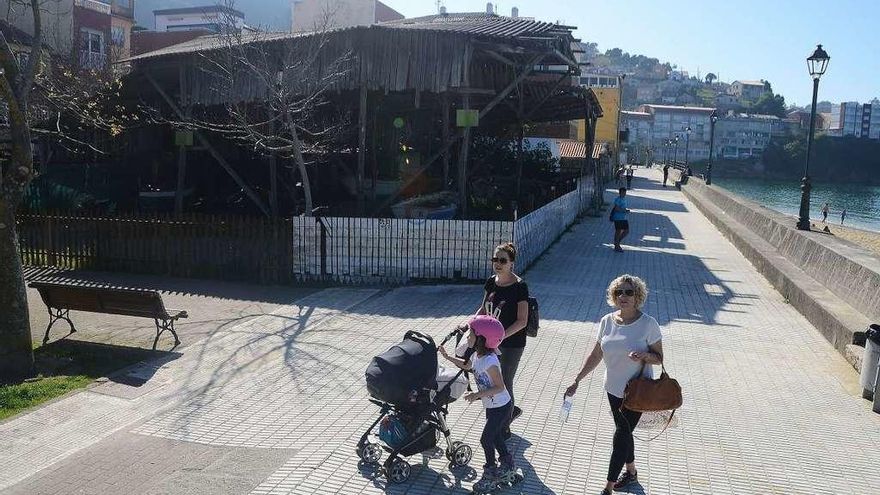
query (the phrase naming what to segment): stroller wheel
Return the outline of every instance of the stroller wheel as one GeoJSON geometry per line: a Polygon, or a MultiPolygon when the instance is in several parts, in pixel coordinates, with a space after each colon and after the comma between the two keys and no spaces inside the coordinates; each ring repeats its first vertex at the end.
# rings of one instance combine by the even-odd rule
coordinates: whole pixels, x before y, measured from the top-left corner
{"type": "Polygon", "coordinates": [[[454,442],[452,445],[452,452],[450,458],[451,463],[455,466],[460,467],[468,465],[472,458],[473,453],[470,446],[462,442],[454,442]]]}
{"type": "Polygon", "coordinates": [[[356,451],[359,458],[364,462],[373,464],[378,463],[382,455],[382,450],[379,444],[367,442],[356,451]]]}
{"type": "Polygon", "coordinates": [[[386,474],[388,479],[392,482],[396,484],[404,483],[409,479],[411,471],[411,467],[408,462],[398,457],[396,457],[386,462],[386,474]]]}

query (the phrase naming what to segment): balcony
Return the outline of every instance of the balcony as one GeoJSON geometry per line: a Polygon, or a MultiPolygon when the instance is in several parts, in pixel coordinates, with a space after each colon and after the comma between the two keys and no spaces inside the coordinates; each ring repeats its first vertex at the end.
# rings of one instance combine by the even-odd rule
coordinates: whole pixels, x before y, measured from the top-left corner
{"type": "Polygon", "coordinates": [[[111,12],[111,5],[109,0],[74,0],[74,5],[80,7],[109,15],[111,12]]]}
{"type": "Polygon", "coordinates": [[[104,53],[98,53],[82,50],[79,55],[79,62],[80,68],[99,71],[104,69],[107,65],[107,55],[104,53]]]}
{"type": "Polygon", "coordinates": [[[113,15],[130,19],[134,19],[134,0],[112,0],[111,7],[111,11],[113,15]]]}

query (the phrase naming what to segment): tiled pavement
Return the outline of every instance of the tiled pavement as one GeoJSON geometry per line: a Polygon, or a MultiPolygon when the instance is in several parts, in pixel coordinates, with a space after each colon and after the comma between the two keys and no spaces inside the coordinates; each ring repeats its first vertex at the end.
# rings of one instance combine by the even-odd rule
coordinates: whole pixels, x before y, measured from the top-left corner
{"type": "MultiPolygon", "coordinates": [[[[686,400],[673,427],[652,443],[637,442],[636,454],[643,486],[632,493],[669,494],[880,494],[880,419],[860,397],[856,374],[843,359],[676,190],[658,188],[652,171],[641,171],[631,195],[632,233],[625,253],[613,253],[609,247],[610,225],[605,218],[584,219],[559,241],[525,276],[541,303],[542,327],[539,338],[530,340],[515,386],[525,413],[514,425],[513,449],[527,479],[514,493],[598,493],[607,467],[613,425],[601,385],[601,368],[581,385],[569,423],[561,424],[557,418],[560,396],[595,339],[593,325],[608,309],[602,292],[610,279],[626,271],[646,278],[651,291],[646,309],[662,324],[669,372],[681,382],[686,400]]],[[[139,370],[149,380],[139,387],[110,382],[0,425],[0,486],[11,486],[5,493],[253,493],[257,494],[368,493],[466,493],[477,474],[470,470],[449,471],[442,459],[412,458],[413,479],[405,485],[390,486],[369,467],[359,467],[353,446],[378,409],[366,400],[362,374],[370,358],[398,340],[407,329],[419,329],[440,338],[479,303],[479,286],[413,286],[388,291],[341,289],[323,291],[238,326],[229,326],[161,366],[139,370]]],[[[467,441],[475,448],[474,468],[482,464],[478,440],[482,424],[482,408],[460,401],[452,405],[449,420],[455,438],[467,441]]]]}

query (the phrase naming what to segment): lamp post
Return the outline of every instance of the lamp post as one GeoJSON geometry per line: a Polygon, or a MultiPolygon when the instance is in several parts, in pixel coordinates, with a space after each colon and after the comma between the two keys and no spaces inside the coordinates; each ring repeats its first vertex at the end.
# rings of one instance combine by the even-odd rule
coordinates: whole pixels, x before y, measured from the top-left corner
{"type": "Polygon", "coordinates": [[[621,165],[620,162],[620,155],[621,141],[620,137],[621,127],[621,112],[623,105],[623,84],[627,74],[620,74],[618,77],[618,88],[619,94],[617,114],[616,156],[616,162],[615,168],[621,165]]]}
{"type": "Polygon", "coordinates": [[[823,50],[821,43],[819,44],[811,56],[807,58],[808,71],[813,79],[813,90],[812,105],[804,174],[801,184],[801,199],[799,215],[799,220],[796,227],[800,230],[810,230],[810,199],[811,185],[809,175],[809,165],[815,129],[816,111],[818,88],[820,78],[825,72],[831,57],[823,50]]]}
{"type": "Polygon", "coordinates": [[[710,144],[709,157],[707,166],[706,177],[705,185],[711,185],[711,179],[712,165],[714,146],[714,140],[715,126],[718,119],[717,113],[714,109],[710,117],[710,144]]]}
{"type": "Polygon", "coordinates": [[[685,168],[686,170],[689,165],[689,138],[692,131],[691,127],[688,125],[685,130],[686,136],[685,159],[685,168]]]}
{"type": "Polygon", "coordinates": [[[676,135],[673,141],[674,152],[673,153],[673,167],[677,169],[677,148],[680,136],[676,135]]]}

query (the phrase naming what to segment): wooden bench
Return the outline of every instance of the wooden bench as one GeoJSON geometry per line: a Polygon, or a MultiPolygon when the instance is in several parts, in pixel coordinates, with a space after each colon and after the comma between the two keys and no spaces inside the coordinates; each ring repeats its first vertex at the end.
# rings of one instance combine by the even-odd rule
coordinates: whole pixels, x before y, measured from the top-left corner
{"type": "Polygon", "coordinates": [[[43,342],[47,343],[49,339],[49,332],[55,322],[65,320],[69,325],[72,333],[77,332],[69,316],[70,310],[127,316],[152,318],[156,326],[156,337],[152,348],[156,349],[159,337],[166,330],[171,332],[175,339],[175,345],[179,345],[180,341],[174,327],[175,320],[188,317],[186,311],[166,309],[160,295],[157,291],[81,285],[61,282],[33,282],[28,285],[39,292],[49,311],[50,319],[43,342]]]}

